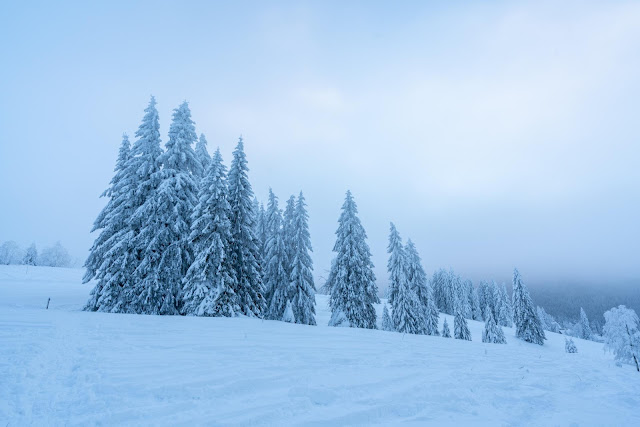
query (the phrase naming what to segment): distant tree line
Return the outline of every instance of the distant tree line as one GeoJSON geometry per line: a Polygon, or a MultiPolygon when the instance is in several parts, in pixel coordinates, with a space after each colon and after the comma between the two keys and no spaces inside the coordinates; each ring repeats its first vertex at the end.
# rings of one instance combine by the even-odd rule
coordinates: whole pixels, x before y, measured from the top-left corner
{"type": "Polygon", "coordinates": [[[605,321],[603,314],[610,308],[622,304],[636,311],[640,311],[640,294],[637,281],[595,284],[573,283],[552,283],[545,285],[531,286],[531,293],[537,303],[542,306],[555,317],[563,329],[571,330],[580,318],[580,309],[582,308],[590,320],[590,328],[597,334],[602,334],[605,321]]]}
{"type": "Polygon", "coordinates": [[[0,265],[28,265],[39,266],[62,267],[69,267],[72,265],[71,258],[67,250],[58,242],[51,246],[45,247],[39,254],[34,242],[28,248],[24,249],[14,241],[4,241],[0,247],[0,265]]]}

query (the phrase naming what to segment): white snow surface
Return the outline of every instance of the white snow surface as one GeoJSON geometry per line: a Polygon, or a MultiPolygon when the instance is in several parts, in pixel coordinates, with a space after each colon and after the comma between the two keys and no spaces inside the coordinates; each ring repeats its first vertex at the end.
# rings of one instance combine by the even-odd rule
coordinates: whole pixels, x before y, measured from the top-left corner
{"type": "Polygon", "coordinates": [[[81,284],[82,270],[44,267],[0,266],[0,425],[9,425],[284,425],[640,425],[640,375],[630,366],[618,367],[599,343],[575,339],[579,353],[565,354],[563,335],[548,333],[544,347],[516,340],[513,329],[505,328],[508,345],[481,343],[482,322],[469,321],[473,342],[372,330],[327,327],[330,316],[325,296],[317,295],[318,327],[246,318],[210,318],[109,314],[80,311],[93,285],[81,284]],[[44,309],[50,296],[50,308],[44,309]]]}

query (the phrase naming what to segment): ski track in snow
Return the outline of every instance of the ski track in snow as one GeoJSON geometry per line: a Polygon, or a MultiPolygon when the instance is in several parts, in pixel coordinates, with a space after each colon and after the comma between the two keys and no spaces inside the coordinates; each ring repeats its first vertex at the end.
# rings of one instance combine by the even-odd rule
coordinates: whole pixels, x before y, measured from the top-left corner
{"type": "Polygon", "coordinates": [[[613,425],[640,425],[640,376],[629,366],[618,367],[598,343],[575,339],[579,354],[564,353],[564,336],[547,332],[548,339],[543,347],[516,340],[513,330],[505,327],[508,345],[481,343],[482,323],[469,321],[473,342],[371,330],[326,327],[329,317],[326,296],[317,295],[318,327],[242,318],[202,318],[171,316],[144,316],[81,312],[92,285],[81,285],[82,270],[0,265],[0,424],[5,425],[307,425],[613,425]],[[48,296],[52,298],[49,310],[44,310],[48,296]]]}

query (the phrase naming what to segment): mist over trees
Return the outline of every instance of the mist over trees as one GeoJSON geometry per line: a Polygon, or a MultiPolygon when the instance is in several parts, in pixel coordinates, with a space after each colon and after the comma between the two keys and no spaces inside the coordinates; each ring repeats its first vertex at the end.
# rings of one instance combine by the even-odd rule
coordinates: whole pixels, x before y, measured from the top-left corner
{"type": "Polygon", "coordinates": [[[570,328],[580,319],[580,308],[584,310],[590,322],[590,326],[595,333],[601,334],[605,321],[603,314],[612,307],[623,305],[640,313],[640,292],[638,292],[638,281],[630,281],[626,283],[621,282],[609,283],[582,283],[570,281],[557,282],[553,281],[546,283],[533,285],[529,287],[532,298],[550,314],[565,328],[570,328]]]}

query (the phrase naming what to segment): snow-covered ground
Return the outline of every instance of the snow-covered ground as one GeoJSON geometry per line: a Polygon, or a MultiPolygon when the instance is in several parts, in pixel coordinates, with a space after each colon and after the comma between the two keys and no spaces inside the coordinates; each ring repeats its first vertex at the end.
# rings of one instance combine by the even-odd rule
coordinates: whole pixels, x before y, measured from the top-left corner
{"type": "Polygon", "coordinates": [[[81,312],[92,286],[81,284],[82,270],[17,266],[0,266],[0,425],[81,425],[94,424],[163,425],[401,425],[640,425],[640,375],[629,366],[618,367],[600,344],[575,339],[579,354],[565,354],[563,336],[549,333],[544,347],[515,340],[513,330],[505,328],[508,345],[482,344],[481,337],[482,323],[470,322],[473,342],[377,331],[325,327],[329,318],[326,297],[318,295],[318,327],[249,319],[140,316],[81,312]],[[44,310],[50,296],[50,308],[44,310]]]}

